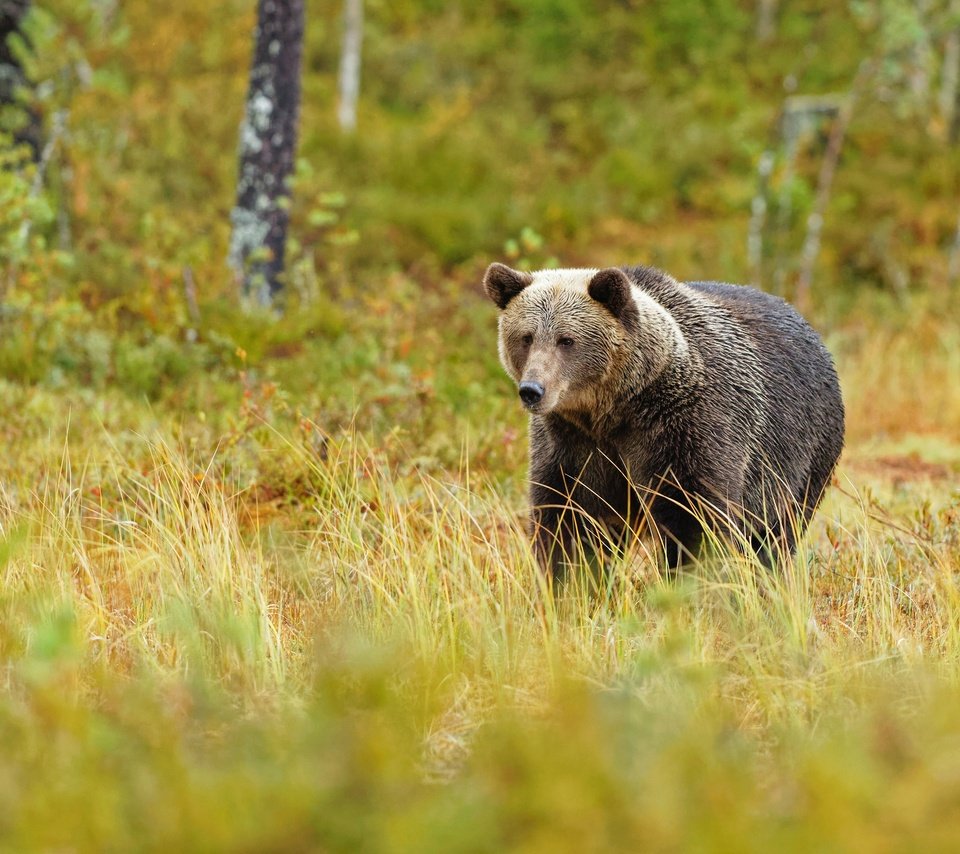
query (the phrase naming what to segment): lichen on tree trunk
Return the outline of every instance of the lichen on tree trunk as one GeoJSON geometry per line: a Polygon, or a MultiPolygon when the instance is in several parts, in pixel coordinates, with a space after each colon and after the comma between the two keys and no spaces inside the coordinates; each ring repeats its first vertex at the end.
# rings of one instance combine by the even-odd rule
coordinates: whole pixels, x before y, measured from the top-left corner
{"type": "Polygon", "coordinates": [[[228,261],[242,287],[244,297],[264,307],[270,306],[281,287],[289,209],[290,181],[293,170],[297,139],[304,16],[304,0],[259,0],[255,45],[245,112],[240,130],[237,202],[231,214],[232,231],[228,261]]]}

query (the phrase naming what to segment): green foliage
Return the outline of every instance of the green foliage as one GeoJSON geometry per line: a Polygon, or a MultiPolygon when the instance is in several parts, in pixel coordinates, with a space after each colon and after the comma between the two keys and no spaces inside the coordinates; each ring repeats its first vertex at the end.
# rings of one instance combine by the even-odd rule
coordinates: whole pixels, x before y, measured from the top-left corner
{"type": "Polygon", "coordinates": [[[544,238],[529,227],[524,227],[517,238],[511,238],[506,241],[503,248],[504,255],[508,261],[521,269],[541,269],[557,267],[559,263],[556,258],[544,252],[544,238]]]}
{"type": "Polygon", "coordinates": [[[203,360],[198,351],[192,354],[162,335],[148,335],[144,338],[105,326],[94,318],[77,303],[59,301],[40,307],[21,298],[8,300],[0,312],[0,371],[6,378],[28,383],[42,382],[58,388],[66,384],[84,385],[102,389],[107,383],[115,383],[129,393],[139,396],[157,397],[166,383],[174,383],[185,376],[191,363],[195,369],[200,368],[203,360]]]}
{"type": "Polygon", "coordinates": [[[8,278],[12,269],[17,269],[36,253],[44,250],[42,230],[52,222],[54,214],[46,193],[36,186],[36,166],[31,163],[28,149],[24,146],[13,147],[10,136],[0,134],[0,256],[4,259],[6,270],[2,271],[8,278]]]}
{"type": "MultiPolygon", "coordinates": [[[[956,165],[932,97],[914,95],[908,82],[920,51],[938,50],[952,18],[945,4],[822,4],[807,10],[782,7],[772,41],[756,43],[753,8],[732,0],[687,0],[645,8],[581,2],[498,3],[482,11],[469,3],[371,3],[366,15],[360,133],[346,138],[336,125],[334,103],[339,0],[318,0],[310,10],[300,155],[293,197],[288,279],[302,300],[388,266],[444,271],[493,258],[526,228],[543,237],[557,263],[657,262],[689,278],[746,279],[746,233],[758,159],[773,131],[786,93],[820,95],[849,88],[862,59],[886,59],[858,106],[828,214],[815,295],[872,284],[887,288],[898,264],[916,285],[944,282],[945,249],[955,225],[956,165]],[[919,235],[914,247],[891,247],[887,259],[872,258],[865,226],[877,222],[919,235]],[[912,179],[918,168],[931,177],[920,185],[912,179]]],[[[184,266],[192,269],[201,302],[233,297],[235,284],[223,269],[228,225],[221,212],[233,203],[236,164],[222,154],[235,149],[249,50],[252,4],[238,0],[218,12],[174,3],[160,14],[148,3],[83,7],[52,0],[36,18],[38,49],[31,66],[48,115],[68,111],[67,132],[49,170],[53,206],[69,210],[71,270],[43,280],[45,294],[82,291],[87,304],[120,300],[170,338],[187,325],[181,282],[184,266]],[[182,48],[185,31],[205,33],[194,56],[182,48]]],[[[790,190],[793,202],[779,262],[788,267],[802,240],[822,152],[822,139],[806,140],[790,190]]],[[[50,246],[53,223],[36,212],[37,228],[50,246]]],[[[927,78],[938,84],[937,53],[927,78]]]]}
{"type": "Polygon", "coordinates": [[[183,378],[188,372],[190,365],[186,357],[175,343],[165,336],[159,335],[135,346],[127,342],[120,342],[115,356],[116,380],[120,387],[141,395],[156,398],[166,382],[175,383],[183,378]]]}

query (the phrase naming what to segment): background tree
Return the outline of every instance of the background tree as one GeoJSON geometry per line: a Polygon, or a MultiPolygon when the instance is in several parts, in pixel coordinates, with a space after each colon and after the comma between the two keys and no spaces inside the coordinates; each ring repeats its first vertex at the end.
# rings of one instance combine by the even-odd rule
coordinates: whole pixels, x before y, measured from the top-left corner
{"type": "Polygon", "coordinates": [[[355,131],[357,118],[356,114],[360,83],[362,34],[363,34],[363,0],[344,0],[344,11],[343,37],[338,79],[339,98],[338,107],[338,118],[341,129],[347,132],[355,131]]]}
{"type": "Polygon", "coordinates": [[[951,144],[955,144],[960,136],[960,110],[958,110],[958,101],[960,77],[960,0],[951,0],[947,22],[948,32],[944,40],[940,90],[938,100],[944,127],[944,132],[951,144]]]}
{"type": "Polygon", "coordinates": [[[284,267],[284,253],[289,215],[289,182],[295,158],[301,85],[300,81],[304,19],[304,0],[259,0],[255,41],[245,113],[240,132],[237,201],[231,215],[232,231],[228,261],[241,285],[244,297],[262,306],[269,306],[282,287],[281,277],[284,267]]]}
{"type": "Polygon", "coordinates": [[[0,128],[13,131],[15,141],[28,145],[35,160],[39,157],[42,136],[40,115],[32,104],[24,103],[21,93],[29,85],[16,47],[18,42],[22,45],[28,43],[23,30],[23,25],[30,9],[30,0],[0,0],[0,110],[3,114],[0,128]]]}
{"type": "Polygon", "coordinates": [[[771,40],[775,33],[778,0],[758,0],[756,28],[756,37],[761,42],[767,42],[771,40]]]}

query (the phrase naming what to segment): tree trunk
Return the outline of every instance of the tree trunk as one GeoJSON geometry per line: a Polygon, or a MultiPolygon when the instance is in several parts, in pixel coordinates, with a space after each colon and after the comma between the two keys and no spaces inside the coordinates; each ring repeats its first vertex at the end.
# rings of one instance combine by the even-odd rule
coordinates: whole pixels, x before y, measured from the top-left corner
{"type": "Polygon", "coordinates": [[[800,269],[794,299],[799,309],[805,310],[808,306],[814,268],[820,247],[822,229],[826,208],[829,201],[834,175],[838,164],[847,129],[852,116],[853,98],[851,93],[835,120],[821,165],[813,209],[807,218],[807,231],[801,254],[800,269]]]}
{"type": "Polygon", "coordinates": [[[16,35],[25,38],[20,27],[30,8],[30,0],[0,0],[0,109],[14,107],[22,111],[23,118],[16,123],[14,134],[14,142],[25,144],[30,148],[34,161],[38,160],[42,145],[42,124],[40,115],[32,105],[23,102],[18,96],[17,91],[29,85],[20,62],[11,48],[10,39],[16,35]]]}
{"type": "Polygon", "coordinates": [[[830,196],[834,177],[839,161],[845,138],[853,113],[854,105],[862,87],[874,69],[874,63],[864,60],[860,65],[857,74],[833,124],[821,165],[813,208],[807,219],[807,231],[802,250],[800,268],[796,290],[794,296],[797,307],[804,311],[808,305],[814,267],[819,253],[823,222],[830,196]]]}
{"type": "Polygon", "coordinates": [[[751,204],[751,217],[748,231],[747,250],[747,258],[750,271],[751,283],[754,287],[763,289],[763,236],[768,206],[769,184],[775,161],[775,155],[773,149],[767,149],[761,156],[757,171],[757,189],[751,204]]]}
{"type": "Polygon", "coordinates": [[[942,63],[940,92],[938,97],[940,112],[948,139],[953,131],[957,103],[958,83],[960,79],[960,29],[953,29],[945,38],[942,63]]]}
{"type": "Polygon", "coordinates": [[[960,279],[960,217],[958,217],[957,227],[952,245],[950,250],[948,264],[948,284],[951,288],[955,286],[960,279]]]}
{"type": "MultiPolygon", "coordinates": [[[[946,131],[947,140],[951,144],[956,144],[960,132],[960,95],[960,26],[953,26],[947,35],[944,43],[939,100],[940,109],[946,131]]],[[[960,15],[960,0],[951,0],[949,11],[951,16],[956,20],[955,16],[960,15]]]]}
{"type": "Polygon", "coordinates": [[[284,252],[289,213],[289,181],[293,169],[297,138],[304,15],[304,0],[259,0],[255,42],[245,114],[240,130],[237,202],[231,214],[232,230],[229,263],[242,287],[244,297],[267,308],[282,288],[281,276],[284,266],[284,252]]]}
{"type": "Polygon", "coordinates": [[[758,41],[762,43],[771,40],[775,34],[776,24],[776,16],[778,0],[758,0],[756,28],[756,37],[758,41]]]}
{"type": "Polygon", "coordinates": [[[931,49],[928,19],[930,0],[913,0],[917,17],[917,36],[911,54],[909,77],[909,83],[912,95],[922,111],[926,109],[930,93],[930,71],[931,49]]]}
{"type": "Polygon", "coordinates": [[[360,82],[362,37],[363,29],[363,0],[344,0],[344,26],[338,86],[339,90],[338,118],[341,129],[348,133],[356,129],[356,113],[360,82]]]}

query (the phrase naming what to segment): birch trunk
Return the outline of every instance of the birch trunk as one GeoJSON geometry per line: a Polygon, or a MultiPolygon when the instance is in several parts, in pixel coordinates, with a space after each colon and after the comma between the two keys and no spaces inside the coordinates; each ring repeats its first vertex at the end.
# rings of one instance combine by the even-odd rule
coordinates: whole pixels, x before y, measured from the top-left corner
{"type": "Polygon", "coordinates": [[[758,0],[756,31],[756,37],[759,42],[766,42],[773,38],[775,33],[776,11],[777,13],[778,0],[758,0]]]}
{"type": "Polygon", "coordinates": [[[242,287],[244,298],[268,308],[281,288],[289,205],[290,177],[293,170],[297,139],[304,16],[304,0],[259,0],[255,41],[245,113],[240,129],[237,201],[231,214],[232,230],[228,261],[242,287]]]}
{"type": "Polygon", "coordinates": [[[757,288],[763,288],[763,236],[768,206],[769,182],[776,156],[772,150],[766,150],[761,156],[757,171],[757,189],[751,204],[751,217],[748,232],[747,248],[748,266],[751,272],[751,284],[757,288]]]}
{"type": "Polygon", "coordinates": [[[918,37],[912,51],[912,68],[909,75],[910,87],[913,96],[922,113],[927,111],[930,93],[930,68],[932,53],[927,19],[929,12],[929,0],[914,0],[919,23],[918,37]]]}
{"type": "MultiPolygon", "coordinates": [[[[938,101],[941,115],[946,132],[947,139],[953,142],[954,129],[957,117],[958,83],[960,79],[960,28],[954,27],[948,34],[944,42],[943,56],[941,70],[941,82],[938,101]]],[[[954,1],[951,6],[951,14],[960,14],[960,2],[954,1]]]]}
{"type": "Polygon", "coordinates": [[[808,305],[814,267],[819,253],[824,217],[831,193],[832,185],[855,104],[861,89],[874,68],[874,64],[864,60],[861,64],[851,87],[834,121],[821,165],[813,208],[807,219],[807,231],[801,254],[801,261],[795,296],[796,305],[802,310],[808,305]]]}
{"type": "Polygon", "coordinates": [[[344,0],[344,27],[338,85],[339,93],[338,118],[341,129],[347,133],[355,131],[357,120],[357,106],[360,84],[362,38],[363,30],[363,0],[344,0]]]}
{"type": "Polygon", "coordinates": [[[952,245],[950,250],[948,264],[948,284],[951,288],[956,286],[960,278],[960,217],[958,217],[957,227],[952,245]]]}

